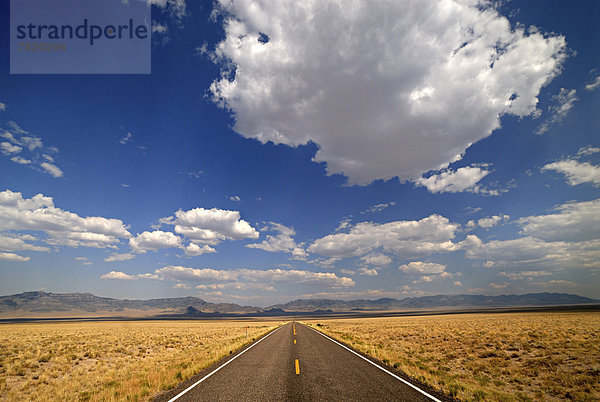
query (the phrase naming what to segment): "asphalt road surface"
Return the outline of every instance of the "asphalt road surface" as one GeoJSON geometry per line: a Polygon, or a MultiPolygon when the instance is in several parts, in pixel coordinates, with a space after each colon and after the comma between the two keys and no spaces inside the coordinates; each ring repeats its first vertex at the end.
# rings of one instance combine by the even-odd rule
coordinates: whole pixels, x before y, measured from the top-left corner
{"type": "Polygon", "coordinates": [[[430,391],[420,391],[408,385],[393,374],[383,370],[366,359],[355,354],[316,331],[299,323],[289,323],[272,332],[246,349],[206,370],[158,399],[162,400],[193,401],[303,401],[311,400],[360,401],[430,401],[436,399],[430,395],[430,391]]]}

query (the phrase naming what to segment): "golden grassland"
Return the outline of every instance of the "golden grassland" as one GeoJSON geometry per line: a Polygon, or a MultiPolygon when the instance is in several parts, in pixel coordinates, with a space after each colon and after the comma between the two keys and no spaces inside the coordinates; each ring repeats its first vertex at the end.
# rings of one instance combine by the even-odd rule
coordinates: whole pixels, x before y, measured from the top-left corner
{"type": "Polygon", "coordinates": [[[583,312],[579,313],[525,313],[448,315],[390,318],[320,320],[306,323],[397,369],[422,382],[441,390],[446,394],[462,400],[498,400],[502,401],[523,400],[600,400],[600,312],[583,312]]]}
{"type": "Polygon", "coordinates": [[[0,400],[144,400],[185,380],[280,324],[276,322],[203,321],[127,321],[121,322],[91,322],[24,324],[0,324],[0,400]],[[246,340],[246,324],[248,328],[248,339],[246,340]]]}

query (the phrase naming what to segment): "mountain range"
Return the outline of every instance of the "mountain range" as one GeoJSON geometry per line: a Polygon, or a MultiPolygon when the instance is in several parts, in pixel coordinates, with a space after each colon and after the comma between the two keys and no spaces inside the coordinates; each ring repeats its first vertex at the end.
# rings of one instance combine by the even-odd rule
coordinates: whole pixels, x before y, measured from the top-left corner
{"type": "Polygon", "coordinates": [[[62,294],[36,291],[0,297],[0,317],[65,316],[84,316],[88,315],[127,316],[186,315],[190,316],[211,315],[273,315],[291,313],[336,313],[370,311],[389,311],[444,308],[477,308],[589,304],[600,303],[600,301],[576,295],[559,293],[533,293],[518,295],[485,296],[481,295],[446,295],[415,297],[401,299],[385,298],[374,300],[361,299],[348,301],[331,299],[299,299],[282,304],[278,304],[265,308],[227,303],[211,303],[197,297],[165,298],[142,300],[126,300],[96,296],[90,293],[68,293],[62,294]]]}

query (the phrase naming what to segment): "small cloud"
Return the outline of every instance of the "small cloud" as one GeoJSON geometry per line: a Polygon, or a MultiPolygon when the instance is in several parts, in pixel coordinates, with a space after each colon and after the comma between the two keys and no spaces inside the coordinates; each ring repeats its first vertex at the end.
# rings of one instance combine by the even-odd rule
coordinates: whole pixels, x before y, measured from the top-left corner
{"type": "Polygon", "coordinates": [[[596,89],[600,86],[600,76],[597,76],[592,82],[585,85],[585,89],[589,91],[592,91],[596,89]]]}
{"type": "Polygon", "coordinates": [[[58,178],[63,177],[63,171],[55,165],[47,162],[44,162],[39,165],[48,173],[51,174],[54,178],[58,178]]]}
{"type": "Polygon", "coordinates": [[[590,163],[586,162],[581,163],[573,159],[567,159],[545,165],[541,169],[542,172],[549,170],[553,170],[564,175],[566,177],[568,185],[573,186],[585,183],[591,183],[597,187],[600,185],[600,166],[591,165],[590,163]]]}
{"type": "Polygon", "coordinates": [[[6,112],[7,105],[4,103],[0,102],[0,111],[4,112],[5,110],[6,112]]]}
{"type": "Polygon", "coordinates": [[[355,271],[346,269],[340,269],[340,273],[348,275],[355,275],[355,271]]]}
{"type": "Polygon", "coordinates": [[[467,214],[473,214],[478,212],[482,210],[482,208],[480,207],[466,207],[465,210],[467,214]]]}
{"type": "Polygon", "coordinates": [[[174,289],[190,290],[191,288],[192,287],[186,284],[180,282],[173,286],[174,289]]]}
{"type": "Polygon", "coordinates": [[[235,195],[227,197],[232,201],[239,202],[241,201],[241,198],[239,196],[235,195]]]}
{"type": "Polygon", "coordinates": [[[453,193],[462,192],[485,193],[487,192],[476,184],[491,172],[480,167],[468,166],[453,171],[448,169],[432,175],[426,178],[422,176],[415,181],[415,185],[426,187],[429,192],[434,193],[442,193],[446,192],[453,193]]]}
{"type": "Polygon", "coordinates": [[[120,185],[124,188],[128,188],[131,186],[128,184],[123,183],[120,185]]]}
{"type": "Polygon", "coordinates": [[[510,219],[509,215],[503,214],[505,215],[497,215],[489,217],[482,218],[477,221],[477,223],[480,227],[485,228],[490,228],[495,226],[501,222],[510,219]]]}
{"type": "Polygon", "coordinates": [[[137,256],[136,255],[131,253],[117,254],[119,253],[114,253],[104,259],[105,262],[110,262],[125,261],[133,259],[137,256]]]}
{"type": "Polygon", "coordinates": [[[194,54],[197,56],[203,56],[209,54],[207,42],[202,42],[204,43],[200,46],[195,48],[194,50],[194,54]]]}
{"type": "Polygon", "coordinates": [[[32,162],[31,160],[23,158],[24,157],[18,156],[14,156],[16,157],[12,157],[11,160],[12,161],[19,164],[31,164],[32,162]]]}
{"type": "Polygon", "coordinates": [[[12,253],[4,252],[0,252],[0,260],[10,261],[19,262],[25,262],[30,260],[30,257],[26,257],[22,256],[12,253]]]}
{"type": "Polygon", "coordinates": [[[116,271],[111,271],[111,272],[104,274],[99,278],[103,279],[107,279],[126,280],[135,280],[139,279],[135,276],[129,275],[122,272],[116,271]]]}
{"type": "Polygon", "coordinates": [[[372,213],[377,213],[382,211],[390,206],[394,206],[396,202],[390,202],[388,203],[383,203],[375,205],[371,207],[366,210],[361,212],[361,214],[372,213]]]}
{"type": "Polygon", "coordinates": [[[1,143],[0,144],[0,150],[4,155],[8,155],[21,152],[23,149],[22,147],[15,145],[12,144],[8,142],[3,142],[1,143]]]}
{"type": "Polygon", "coordinates": [[[183,172],[179,172],[193,178],[198,179],[204,174],[204,171],[202,170],[192,170],[194,171],[183,172]]]}
{"type": "Polygon", "coordinates": [[[359,269],[359,273],[360,275],[371,276],[377,276],[378,274],[377,270],[375,269],[370,269],[363,267],[359,269]]]}
{"type": "Polygon", "coordinates": [[[130,142],[132,138],[132,135],[129,131],[126,135],[119,140],[120,144],[124,145],[130,142]]]}
{"type": "Polygon", "coordinates": [[[596,147],[591,146],[593,145],[588,145],[588,146],[580,148],[577,153],[577,156],[587,156],[600,152],[600,148],[596,147]]]}
{"type": "Polygon", "coordinates": [[[577,100],[576,91],[575,89],[569,90],[562,87],[558,95],[553,96],[553,100],[557,103],[555,105],[551,105],[548,109],[550,116],[538,128],[535,133],[539,135],[543,134],[548,131],[551,125],[561,122],[566,116],[577,100]]]}
{"type": "Polygon", "coordinates": [[[190,243],[185,249],[185,255],[188,256],[197,256],[201,255],[206,254],[216,253],[216,250],[208,245],[204,245],[201,247],[198,245],[194,243],[190,243]]]}
{"type": "Polygon", "coordinates": [[[44,159],[51,163],[54,163],[54,158],[52,156],[45,154],[42,155],[44,159]]]}
{"type": "Polygon", "coordinates": [[[161,24],[155,21],[152,21],[152,33],[155,34],[161,34],[166,35],[168,31],[168,28],[166,24],[161,24]]]}

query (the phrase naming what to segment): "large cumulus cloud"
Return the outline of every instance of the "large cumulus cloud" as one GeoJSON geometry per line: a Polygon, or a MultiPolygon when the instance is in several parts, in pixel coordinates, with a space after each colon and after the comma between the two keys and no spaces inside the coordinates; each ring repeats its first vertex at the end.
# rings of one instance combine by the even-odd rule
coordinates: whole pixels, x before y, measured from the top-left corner
{"type": "Polygon", "coordinates": [[[504,114],[525,116],[535,114],[539,91],[557,75],[566,56],[565,37],[540,33],[536,28],[512,27],[507,19],[485,3],[473,0],[455,1],[420,0],[408,1],[306,1],[260,0],[248,2],[220,0],[218,8],[223,16],[225,38],[215,48],[212,59],[222,66],[222,76],[213,82],[210,88],[214,101],[233,113],[236,132],[246,137],[294,146],[312,141],[320,147],[314,161],[326,162],[328,174],[343,173],[353,184],[366,184],[377,179],[415,180],[427,171],[439,169],[458,159],[471,144],[489,135],[500,125],[499,118],[504,114]]]}

